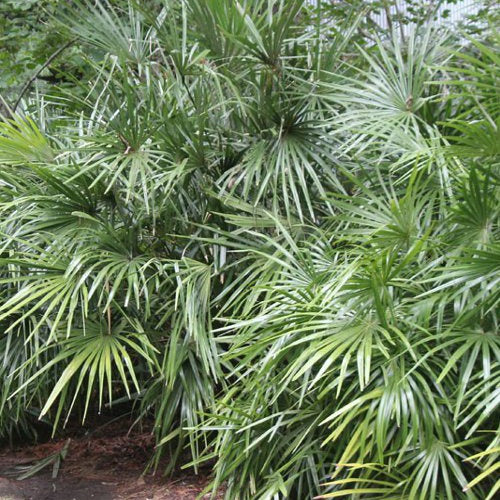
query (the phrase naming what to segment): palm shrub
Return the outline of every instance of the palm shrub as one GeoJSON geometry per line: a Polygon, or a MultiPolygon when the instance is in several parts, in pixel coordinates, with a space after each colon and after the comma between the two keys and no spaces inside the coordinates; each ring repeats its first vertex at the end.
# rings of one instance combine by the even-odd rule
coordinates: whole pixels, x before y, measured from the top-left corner
{"type": "Polygon", "coordinates": [[[187,447],[190,466],[213,463],[212,492],[224,485],[227,498],[309,498],[313,496],[363,498],[492,498],[497,490],[499,345],[497,333],[498,279],[498,57],[492,37],[458,44],[435,29],[419,31],[403,42],[395,35],[354,50],[350,38],[358,22],[353,17],[334,37],[315,10],[297,0],[118,2],[102,2],[73,2],[58,20],[83,46],[93,80],[75,83],[75,90],[55,89],[24,102],[25,111],[0,124],[0,203],[2,366],[0,433],[30,430],[30,414],[52,421],[55,430],[72,416],[84,420],[104,406],[130,400],[137,423],[153,417],[157,449],[150,465],[157,468],[165,451],[170,457],[168,473],[187,447]]]}
{"type": "Polygon", "coordinates": [[[497,133],[498,65],[485,63],[497,57],[489,47],[473,41],[474,54],[457,55],[454,64],[429,32],[409,40],[408,48],[380,42],[375,55],[366,53],[367,67],[335,83],[325,82],[328,100],[343,107],[334,120],[333,137],[343,138],[337,171],[347,192],[330,192],[326,198],[333,211],[319,226],[306,225],[299,237],[296,227],[276,222],[274,236],[242,228],[249,236],[245,246],[255,254],[256,267],[267,272],[253,274],[231,298],[239,315],[227,318],[228,352],[237,382],[222,398],[209,426],[221,426],[214,444],[218,458],[215,485],[227,481],[230,498],[308,497],[324,479],[319,491],[326,498],[492,498],[499,485],[492,486],[491,475],[496,469],[494,454],[498,452],[497,399],[499,345],[497,336],[498,278],[498,158],[491,134],[497,133]],[[485,130],[473,151],[469,135],[476,126],[485,130]],[[470,457],[489,457],[488,463],[473,462],[470,457]],[[460,90],[481,87],[479,93],[460,90]],[[463,103],[473,95],[474,105],[463,103]]]}

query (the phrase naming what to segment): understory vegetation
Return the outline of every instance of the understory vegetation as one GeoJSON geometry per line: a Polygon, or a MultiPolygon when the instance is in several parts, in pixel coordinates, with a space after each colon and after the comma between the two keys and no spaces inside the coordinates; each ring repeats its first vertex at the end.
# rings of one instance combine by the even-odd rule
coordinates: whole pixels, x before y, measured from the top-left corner
{"type": "Polygon", "coordinates": [[[74,1],[58,9],[49,1],[58,49],[56,83],[30,81],[17,103],[5,101],[0,138],[0,437],[35,436],[37,418],[49,423],[56,434],[69,420],[81,422],[117,404],[132,412],[137,426],[152,419],[157,446],[149,467],[169,474],[176,466],[212,466],[211,493],[223,489],[228,500],[333,498],[372,499],[492,499],[498,491],[500,347],[497,313],[500,301],[499,180],[499,36],[492,21],[476,34],[448,30],[428,22],[401,30],[371,30],[369,39],[360,40],[370,28],[362,10],[351,9],[341,22],[322,3],[293,0],[172,0],[141,2],[74,1]]]}

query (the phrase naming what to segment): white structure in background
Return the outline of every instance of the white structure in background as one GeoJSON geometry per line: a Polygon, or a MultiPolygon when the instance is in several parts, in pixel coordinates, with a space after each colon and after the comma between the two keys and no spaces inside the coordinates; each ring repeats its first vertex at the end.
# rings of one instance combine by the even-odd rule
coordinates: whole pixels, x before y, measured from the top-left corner
{"type": "MultiPolygon", "coordinates": [[[[483,3],[481,0],[459,0],[453,3],[444,0],[438,8],[437,17],[438,22],[445,25],[451,25],[463,20],[468,15],[473,15],[479,11],[483,3]]],[[[407,8],[407,2],[404,0],[397,0],[390,10],[392,15],[399,13],[404,14],[407,8]]],[[[387,18],[382,9],[379,14],[370,16],[382,27],[387,28],[387,18]]],[[[438,3],[436,0],[423,0],[419,3],[424,8],[428,6],[430,8],[438,3]]],[[[405,33],[411,27],[405,26],[405,33]]],[[[371,3],[371,0],[367,0],[367,3],[371,3]]]]}

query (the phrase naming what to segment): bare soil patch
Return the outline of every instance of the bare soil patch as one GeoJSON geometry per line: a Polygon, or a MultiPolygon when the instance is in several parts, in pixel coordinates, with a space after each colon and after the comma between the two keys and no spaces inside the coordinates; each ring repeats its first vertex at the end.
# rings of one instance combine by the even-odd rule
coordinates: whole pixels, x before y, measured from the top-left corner
{"type": "Polygon", "coordinates": [[[122,425],[107,425],[90,434],[71,438],[66,457],[62,464],[56,479],[52,478],[51,466],[28,479],[20,480],[15,479],[20,466],[30,464],[46,457],[62,449],[68,439],[52,440],[42,444],[31,446],[22,446],[14,449],[0,448],[0,500],[176,500],[197,499],[209,481],[209,471],[202,471],[198,476],[189,471],[177,471],[172,477],[162,477],[161,470],[157,474],[143,473],[153,450],[153,441],[150,433],[134,431],[128,434],[122,425]]]}

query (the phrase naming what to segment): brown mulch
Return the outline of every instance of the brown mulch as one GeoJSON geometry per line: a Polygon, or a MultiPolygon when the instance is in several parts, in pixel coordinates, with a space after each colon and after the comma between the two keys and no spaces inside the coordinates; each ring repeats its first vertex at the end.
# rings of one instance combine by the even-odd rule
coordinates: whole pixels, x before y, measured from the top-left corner
{"type": "MultiPolygon", "coordinates": [[[[0,500],[176,500],[195,500],[209,483],[208,470],[196,475],[191,471],[177,470],[171,477],[162,477],[161,470],[156,474],[143,472],[153,452],[154,443],[150,432],[132,431],[128,433],[122,422],[112,425],[108,424],[86,435],[71,437],[66,458],[62,464],[56,479],[51,479],[52,467],[50,466],[34,476],[23,480],[18,480],[14,477],[17,466],[34,462],[61,450],[66,443],[67,439],[52,440],[45,443],[31,446],[22,446],[14,449],[0,448],[0,500]]],[[[217,498],[223,498],[221,493],[217,498]]]]}

